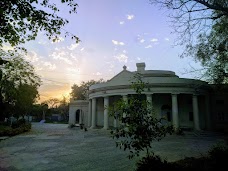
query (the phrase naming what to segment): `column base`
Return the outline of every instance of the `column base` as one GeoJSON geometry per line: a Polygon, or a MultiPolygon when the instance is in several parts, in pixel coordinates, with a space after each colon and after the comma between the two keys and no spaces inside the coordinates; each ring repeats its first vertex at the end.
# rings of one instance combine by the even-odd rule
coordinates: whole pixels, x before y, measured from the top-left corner
{"type": "Polygon", "coordinates": [[[109,127],[104,127],[101,129],[108,130],[109,130],[109,127]]]}

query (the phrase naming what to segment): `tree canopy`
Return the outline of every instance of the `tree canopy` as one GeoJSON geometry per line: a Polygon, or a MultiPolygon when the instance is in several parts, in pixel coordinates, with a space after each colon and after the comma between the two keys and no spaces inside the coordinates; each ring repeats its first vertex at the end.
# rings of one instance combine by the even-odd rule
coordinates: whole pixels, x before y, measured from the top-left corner
{"type": "Polygon", "coordinates": [[[189,56],[193,57],[202,64],[204,73],[210,82],[219,84],[223,83],[227,83],[228,73],[228,34],[227,30],[228,22],[228,0],[150,0],[153,4],[157,4],[164,8],[169,9],[169,16],[171,17],[174,30],[174,32],[178,33],[178,39],[177,43],[181,45],[187,45],[183,52],[181,56],[184,57],[189,56]]]}
{"type": "MultiPolygon", "coordinates": [[[[10,114],[8,113],[26,114],[29,110],[32,105],[35,101],[35,99],[39,97],[38,91],[38,87],[39,87],[41,82],[40,77],[36,74],[33,66],[28,62],[23,59],[19,54],[15,54],[14,58],[9,59],[7,63],[6,63],[1,66],[0,91],[0,106],[1,114],[5,113],[10,114]]],[[[3,116],[4,115],[1,115],[1,120],[3,116]]],[[[3,54],[5,53],[0,53],[3,54]]]]}
{"type": "Polygon", "coordinates": [[[84,100],[88,99],[88,97],[89,87],[94,84],[105,82],[103,79],[101,79],[97,81],[93,80],[91,80],[86,82],[82,81],[80,85],[75,84],[70,88],[72,89],[70,94],[72,98],[79,100],[84,100]]]}
{"type": "MultiPolygon", "coordinates": [[[[79,42],[79,38],[71,33],[64,30],[63,28],[69,21],[59,16],[58,13],[60,10],[57,5],[49,0],[4,0],[0,2],[0,48],[4,43],[8,43],[12,46],[16,46],[24,43],[27,41],[34,40],[37,36],[38,32],[43,31],[46,36],[53,41],[57,41],[59,36],[64,32],[64,36],[69,36],[77,42],[79,42]]],[[[76,13],[78,5],[74,0],[62,0],[58,3],[64,3],[69,9],[69,13],[76,13]]]]}

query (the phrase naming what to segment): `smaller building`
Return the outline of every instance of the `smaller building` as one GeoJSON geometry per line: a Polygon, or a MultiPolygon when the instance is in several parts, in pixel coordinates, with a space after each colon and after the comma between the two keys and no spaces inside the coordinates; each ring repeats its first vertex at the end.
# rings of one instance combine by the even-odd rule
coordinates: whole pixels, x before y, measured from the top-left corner
{"type": "Polygon", "coordinates": [[[153,109],[158,117],[166,117],[168,122],[172,123],[177,128],[185,128],[194,130],[198,130],[227,129],[228,117],[228,88],[225,86],[218,90],[214,85],[211,85],[204,81],[194,79],[180,78],[172,71],[160,70],[145,70],[145,63],[136,63],[137,71],[128,71],[126,66],[124,66],[122,71],[107,82],[93,85],[89,89],[89,100],[71,100],[69,114],[69,124],[82,123],[87,127],[95,128],[98,127],[102,127],[105,129],[109,129],[109,127],[118,127],[118,122],[113,117],[109,117],[107,106],[110,106],[121,98],[128,99],[128,97],[136,93],[131,87],[133,78],[136,73],[140,73],[144,82],[148,84],[148,88],[144,92],[144,99],[150,102],[153,109]]]}

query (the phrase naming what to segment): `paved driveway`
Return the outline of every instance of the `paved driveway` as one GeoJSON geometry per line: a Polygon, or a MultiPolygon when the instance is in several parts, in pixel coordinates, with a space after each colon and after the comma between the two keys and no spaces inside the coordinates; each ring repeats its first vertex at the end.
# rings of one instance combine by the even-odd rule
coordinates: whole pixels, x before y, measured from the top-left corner
{"type": "MultiPolygon", "coordinates": [[[[85,171],[89,170],[108,171],[117,170],[119,171],[134,170],[135,165],[135,161],[128,160],[127,153],[116,148],[114,140],[110,136],[109,131],[97,129],[98,130],[91,130],[85,131],[78,128],[70,129],[67,128],[68,125],[62,124],[47,124],[33,123],[32,130],[31,132],[20,135],[4,140],[0,141],[0,171],[19,171],[17,170],[25,171],[47,170],[62,171],[85,171]]],[[[164,140],[154,143],[154,150],[160,155],[170,161],[174,161],[189,156],[197,156],[204,155],[209,148],[215,143],[223,140],[224,136],[212,133],[206,133],[196,134],[190,133],[185,136],[177,136],[175,135],[166,137],[164,140]]]]}

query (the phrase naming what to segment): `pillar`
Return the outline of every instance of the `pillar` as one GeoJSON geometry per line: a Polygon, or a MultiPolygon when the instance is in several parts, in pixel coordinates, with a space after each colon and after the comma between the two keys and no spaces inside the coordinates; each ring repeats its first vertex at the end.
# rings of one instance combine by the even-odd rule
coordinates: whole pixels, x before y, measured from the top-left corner
{"type": "Polygon", "coordinates": [[[148,94],[146,95],[147,103],[148,106],[147,106],[149,113],[147,114],[152,114],[152,106],[153,108],[152,103],[152,94],[148,94]]]}
{"type": "Polygon", "coordinates": [[[196,130],[200,130],[199,119],[199,114],[198,103],[198,99],[197,95],[193,95],[192,97],[193,103],[193,112],[194,126],[195,131],[196,130]]]}
{"type": "Polygon", "coordinates": [[[172,119],[174,128],[177,129],[179,128],[179,122],[178,109],[177,94],[172,94],[172,119]]]}
{"type": "Polygon", "coordinates": [[[92,104],[91,99],[89,99],[89,103],[88,116],[88,127],[92,126],[91,125],[91,120],[92,108],[92,104]]]}
{"type": "Polygon", "coordinates": [[[109,122],[108,124],[109,120],[108,112],[109,102],[109,97],[107,96],[108,97],[104,97],[104,127],[102,128],[107,129],[109,128],[109,122]]]}
{"type": "Polygon", "coordinates": [[[95,128],[96,126],[96,98],[93,98],[92,101],[92,123],[91,128],[95,128]]]}
{"type": "MultiPolygon", "coordinates": [[[[127,95],[123,95],[122,98],[123,96],[123,101],[127,104],[128,103],[128,99],[127,95]]],[[[123,118],[127,117],[126,116],[126,113],[123,113],[123,118]]]]}

